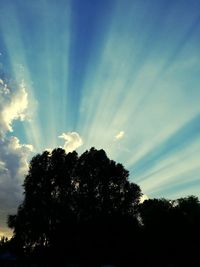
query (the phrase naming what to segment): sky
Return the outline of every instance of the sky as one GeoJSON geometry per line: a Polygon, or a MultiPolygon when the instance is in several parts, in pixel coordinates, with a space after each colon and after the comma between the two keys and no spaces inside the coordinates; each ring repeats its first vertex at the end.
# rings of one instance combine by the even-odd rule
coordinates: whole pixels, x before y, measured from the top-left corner
{"type": "Polygon", "coordinates": [[[200,196],[200,0],[58,0],[0,0],[0,235],[11,235],[6,225],[7,214],[14,214],[23,197],[22,184],[28,168],[28,162],[34,155],[48,149],[62,147],[68,152],[75,150],[80,154],[91,147],[103,148],[109,157],[125,166],[130,172],[130,180],[140,185],[142,192],[150,198],[164,198],[173,199],[190,195],[200,196]]]}

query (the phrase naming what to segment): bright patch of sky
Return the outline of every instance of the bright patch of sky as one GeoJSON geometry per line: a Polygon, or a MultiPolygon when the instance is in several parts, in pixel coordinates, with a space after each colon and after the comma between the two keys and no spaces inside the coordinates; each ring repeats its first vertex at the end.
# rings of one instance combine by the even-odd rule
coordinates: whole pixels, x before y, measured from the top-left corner
{"type": "Polygon", "coordinates": [[[63,147],[67,152],[77,148],[79,154],[93,146],[104,149],[111,158],[122,163],[130,172],[130,178],[141,186],[143,192],[149,197],[164,197],[175,198],[192,194],[200,196],[200,78],[200,55],[199,51],[200,35],[200,1],[172,0],[133,1],[129,0],[90,0],[48,1],[0,0],[0,154],[0,196],[2,225],[0,232],[6,232],[5,215],[14,212],[21,199],[21,185],[27,169],[27,161],[36,153],[41,153],[45,148],[63,147]]]}

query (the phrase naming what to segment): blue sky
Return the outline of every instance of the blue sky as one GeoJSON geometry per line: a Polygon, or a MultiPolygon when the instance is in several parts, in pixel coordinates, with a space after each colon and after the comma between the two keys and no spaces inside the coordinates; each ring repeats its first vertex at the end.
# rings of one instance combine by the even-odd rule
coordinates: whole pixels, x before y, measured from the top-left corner
{"type": "MultiPolygon", "coordinates": [[[[200,45],[200,1],[196,0],[148,0],[100,0],[73,0],[69,1],[37,0],[32,1],[16,0],[0,0],[0,7],[0,134],[0,178],[1,182],[0,197],[2,203],[1,214],[3,219],[8,212],[14,212],[21,199],[21,185],[28,161],[34,154],[60,146],[69,151],[75,148],[80,153],[93,146],[104,149],[111,158],[123,164],[130,172],[130,178],[141,186],[143,192],[150,197],[159,197],[176,198],[192,194],[200,196],[200,45]],[[9,194],[13,199],[8,199],[9,194]]],[[[5,219],[0,233],[6,232],[5,219]]]]}

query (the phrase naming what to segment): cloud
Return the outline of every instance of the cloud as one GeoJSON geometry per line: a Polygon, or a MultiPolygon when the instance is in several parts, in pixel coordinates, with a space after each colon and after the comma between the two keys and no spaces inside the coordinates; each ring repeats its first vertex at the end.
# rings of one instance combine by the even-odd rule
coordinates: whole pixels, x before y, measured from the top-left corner
{"type": "Polygon", "coordinates": [[[6,226],[7,216],[10,214],[16,213],[17,208],[22,199],[22,184],[24,179],[24,175],[27,173],[28,167],[28,159],[33,149],[32,145],[21,144],[18,138],[14,136],[9,137],[1,137],[0,140],[0,225],[1,229],[5,229],[4,232],[8,230],[6,226]]]}
{"type": "Polygon", "coordinates": [[[20,203],[22,199],[22,185],[24,177],[27,172],[28,168],[28,160],[33,150],[33,146],[29,144],[22,144],[19,139],[15,136],[8,136],[8,132],[13,132],[12,124],[14,120],[23,120],[27,118],[28,98],[28,94],[25,87],[23,82],[18,86],[17,86],[9,81],[6,83],[4,79],[0,78],[0,230],[1,228],[0,235],[5,235],[10,236],[11,232],[7,226],[7,215],[16,213],[17,208],[20,203]]]}
{"type": "Polygon", "coordinates": [[[144,201],[149,199],[149,197],[147,195],[143,194],[140,198],[140,203],[143,203],[144,201]]]}
{"type": "Polygon", "coordinates": [[[119,140],[123,138],[125,133],[124,131],[120,131],[115,137],[115,140],[119,140]]]}
{"type": "Polygon", "coordinates": [[[78,133],[76,132],[66,132],[68,133],[63,133],[59,136],[58,137],[65,140],[65,142],[63,148],[64,148],[66,152],[71,152],[73,151],[82,145],[83,145],[83,143],[82,139],[78,133]]]}
{"type": "Polygon", "coordinates": [[[0,125],[1,131],[0,129],[1,134],[8,132],[6,131],[13,132],[12,123],[15,120],[19,120],[23,121],[26,117],[26,113],[28,106],[28,94],[26,90],[25,86],[23,82],[19,85],[19,87],[14,90],[6,83],[1,79],[0,80],[0,125]]]}
{"type": "MultiPolygon", "coordinates": [[[[0,175],[6,176],[10,176],[9,177],[14,180],[17,179],[23,180],[23,176],[26,171],[27,171],[28,167],[28,162],[27,160],[29,155],[33,150],[33,149],[32,145],[22,144],[20,142],[18,138],[14,136],[10,136],[12,137],[5,137],[0,139],[0,175]]],[[[2,186],[2,176],[0,182],[2,186]]]]}

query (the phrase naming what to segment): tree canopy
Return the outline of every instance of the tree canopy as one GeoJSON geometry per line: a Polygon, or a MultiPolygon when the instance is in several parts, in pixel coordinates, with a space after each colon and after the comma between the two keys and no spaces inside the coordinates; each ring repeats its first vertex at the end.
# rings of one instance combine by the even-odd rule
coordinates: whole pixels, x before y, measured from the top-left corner
{"type": "Polygon", "coordinates": [[[82,266],[99,266],[106,263],[111,263],[120,266],[129,266],[130,261],[135,266],[196,266],[194,262],[198,260],[198,252],[200,248],[200,203],[198,197],[190,196],[176,200],[158,199],[149,199],[140,204],[142,194],[139,186],[129,180],[129,173],[122,165],[108,158],[104,150],[97,150],[93,148],[79,156],[76,152],[66,154],[63,149],[58,148],[50,152],[46,151],[37,155],[31,160],[28,173],[24,181],[24,199],[15,215],[9,215],[8,224],[14,231],[14,236],[10,242],[3,240],[0,248],[9,249],[29,258],[41,262],[43,259],[48,266],[62,266],[63,259],[69,262],[86,262],[82,266]]]}
{"type": "Polygon", "coordinates": [[[19,207],[16,215],[10,215],[8,221],[8,226],[14,229],[14,237],[19,247],[23,248],[28,251],[36,250],[36,248],[47,248],[62,251],[63,246],[69,251],[72,256],[72,246],[76,247],[79,251],[93,243],[93,247],[105,246],[105,242],[113,242],[116,237],[112,232],[123,237],[122,230],[115,226],[116,222],[122,224],[130,218],[135,219],[133,223],[137,223],[138,204],[142,194],[139,186],[129,181],[128,178],[129,173],[123,166],[108,158],[104,150],[97,150],[93,148],[79,156],[76,152],[66,154],[63,149],[59,148],[50,152],[46,151],[37,155],[31,160],[28,173],[23,184],[24,190],[24,199],[22,203],[19,207]]]}
{"type": "Polygon", "coordinates": [[[159,266],[170,266],[171,263],[174,266],[196,266],[196,262],[198,261],[198,251],[200,247],[199,243],[200,241],[200,203],[197,197],[193,196],[186,197],[175,200],[157,199],[150,199],[141,204],[139,209],[143,227],[143,252],[145,250],[147,262],[157,262],[159,266]]]}

